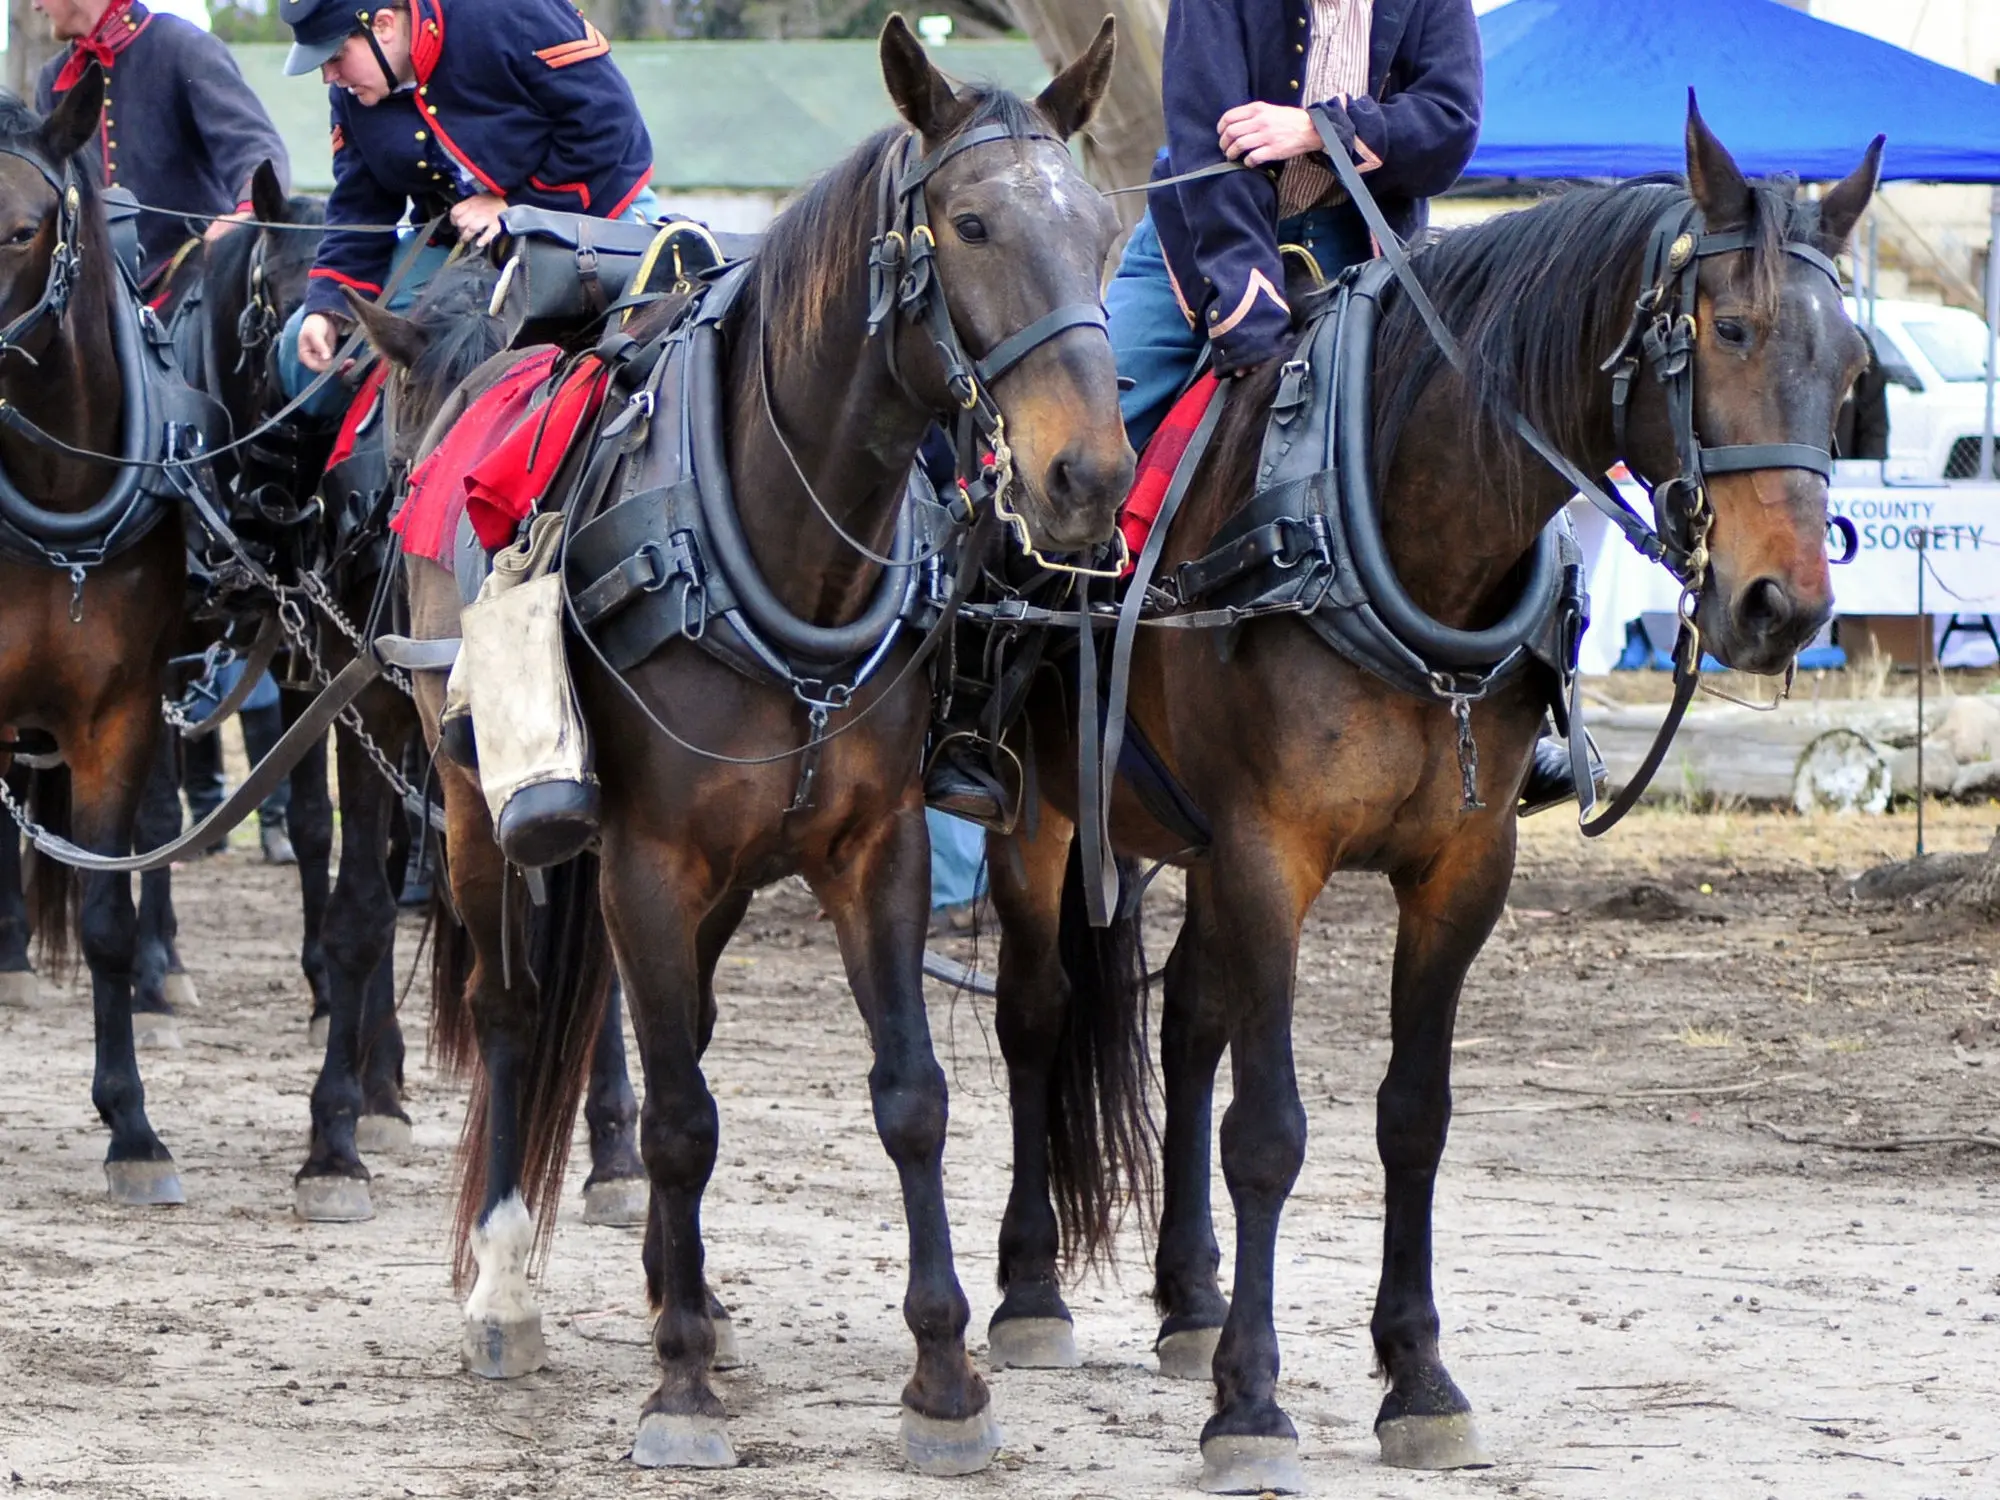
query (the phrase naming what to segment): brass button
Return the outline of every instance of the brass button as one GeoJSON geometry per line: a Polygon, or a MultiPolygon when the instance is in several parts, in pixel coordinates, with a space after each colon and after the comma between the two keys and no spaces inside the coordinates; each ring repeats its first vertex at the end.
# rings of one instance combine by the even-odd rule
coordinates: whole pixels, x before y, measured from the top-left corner
{"type": "Polygon", "coordinates": [[[427,132],[419,128],[415,133],[414,138],[419,141],[423,141],[427,139],[427,132]]]}

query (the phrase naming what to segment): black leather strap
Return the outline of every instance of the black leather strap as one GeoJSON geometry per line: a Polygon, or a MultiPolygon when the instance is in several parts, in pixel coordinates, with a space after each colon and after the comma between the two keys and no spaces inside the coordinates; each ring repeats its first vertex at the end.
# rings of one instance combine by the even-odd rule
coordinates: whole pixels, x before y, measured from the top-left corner
{"type": "Polygon", "coordinates": [[[1076,327],[1094,327],[1108,333],[1108,320],[1104,308],[1100,304],[1084,303],[1058,307],[1005,339],[973,367],[981,383],[991,385],[1043,344],[1076,327]]]}
{"type": "Polygon", "coordinates": [[[1683,719],[1699,681],[1700,642],[1690,626],[1683,621],[1675,655],[1675,687],[1673,699],[1642,764],[1599,818],[1590,818],[1595,806],[1595,791],[1589,775],[1581,714],[1581,672],[1572,673],[1569,711],[1572,769],[1580,800],[1579,827],[1585,837],[1597,838],[1614,826],[1636,805],[1661,765],[1683,719]]]}
{"type": "Polygon", "coordinates": [[[1793,468],[1805,470],[1830,478],[1832,471],[1832,457],[1827,450],[1808,444],[1786,443],[1701,447],[1701,465],[1704,475],[1762,470],[1793,468]]]}

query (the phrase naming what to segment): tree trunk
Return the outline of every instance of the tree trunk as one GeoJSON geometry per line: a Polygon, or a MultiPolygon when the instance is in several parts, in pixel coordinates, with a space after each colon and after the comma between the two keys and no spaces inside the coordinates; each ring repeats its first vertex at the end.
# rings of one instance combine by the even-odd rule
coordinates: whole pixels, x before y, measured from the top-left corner
{"type": "Polygon", "coordinates": [[[1993,842],[1977,869],[1966,878],[1955,894],[1955,903],[2000,924],[2000,833],[1993,842]]]}
{"type": "MultiPolygon", "coordinates": [[[[1161,62],[1167,0],[1018,0],[1013,0],[1014,11],[1053,69],[1072,61],[1092,39],[1106,11],[1116,17],[1118,25],[1117,53],[1110,88],[1086,134],[1083,153],[1086,169],[1101,190],[1145,183],[1165,135],[1161,99],[1161,62]]],[[[1123,223],[1130,228],[1145,210],[1144,194],[1132,193],[1113,200],[1123,223]]]]}
{"type": "Polygon", "coordinates": [[[33,6],[30,0],[8,0],[8,42],[6,50],[6,87],[32,107],[35,85],[42,66],[59,49],[48,22],[33,6]]]}

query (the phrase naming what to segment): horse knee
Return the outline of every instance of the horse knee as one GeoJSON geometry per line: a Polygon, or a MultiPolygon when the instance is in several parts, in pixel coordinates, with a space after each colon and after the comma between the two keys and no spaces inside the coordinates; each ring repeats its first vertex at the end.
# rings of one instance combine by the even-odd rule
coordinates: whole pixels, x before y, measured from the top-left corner
{"type": "Polygon", "coordinates": [[[929,1160],[941,1154],[946,1131],[948,1112],[946,1083],[942,1068],[933,1061],[905,1078],[878,1061],[869,1078],[877,1131],[891,1159],[898,1162],[929,1160]]]}
{"type": "Polygon", "coordinates": [[[704,1092],[699,1100],[668,1102],[648,1097],[641,1122],[641,1149],[650,1180],[663,1186],[694,1187],[706,1181],[713,1168],[719,1144],[718,1113],[713,1099],[704,1092]]]}
{"type": "MultiPolygon", "coordinates": [[[[83,904],[79,932],[84,957],[93,970],[127,971],[135,957],[137,941],[137,918],[128,893],[99,888],[89,892],[83,904]]],[[[115,877],[99,877],[106,884],[115,877]]]]}
{"type": "Polygon", "coordinates": [[[1225,1180],[1233,1196],[1250,1195],[1263,1198],[1282,1198],[1289,1193],[1303,1165],[1306,1139],[1306,1116],[1294,1089],[1285,1098],[1262,1098],[1253,1105],[1240,1095],[1227,1110],[1219,1133],[1225,1180]]]}
{"type": "Polygon", "coordinates": [[[1450,1110],[1449,1089],[1431,1089],[1385,1082],[1378,1091],[1377,1134],[1378,1154],[1385,1168],[1391,1171],[1434,1171],[1445,1149],[1450,1110]]]}

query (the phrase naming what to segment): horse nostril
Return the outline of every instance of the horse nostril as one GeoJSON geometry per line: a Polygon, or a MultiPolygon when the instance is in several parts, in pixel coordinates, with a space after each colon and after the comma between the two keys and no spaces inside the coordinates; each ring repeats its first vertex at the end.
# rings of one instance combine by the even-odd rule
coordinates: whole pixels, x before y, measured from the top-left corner
{"type": "Polygon", "coordinates": [[[1130,478],[1131,461],[1127,451],[1109,451],[1073,443],[1061,451],[1050,463],[1045,474],[1045,489],[1051,503],[1060,508],[1084,508],[1107,502],[1115,504],[1123,500],[1130,478]]]}
{"type": "Polygon", "coordinates": [[[1792,614],[1791,603],[1782,585],[1774,579],[1764,578],[1755,581],[1746,588],[1738,610],[1739,620],[1746,633],[1756,638],[1764,638],[1776,633],[1792,614]]]}

